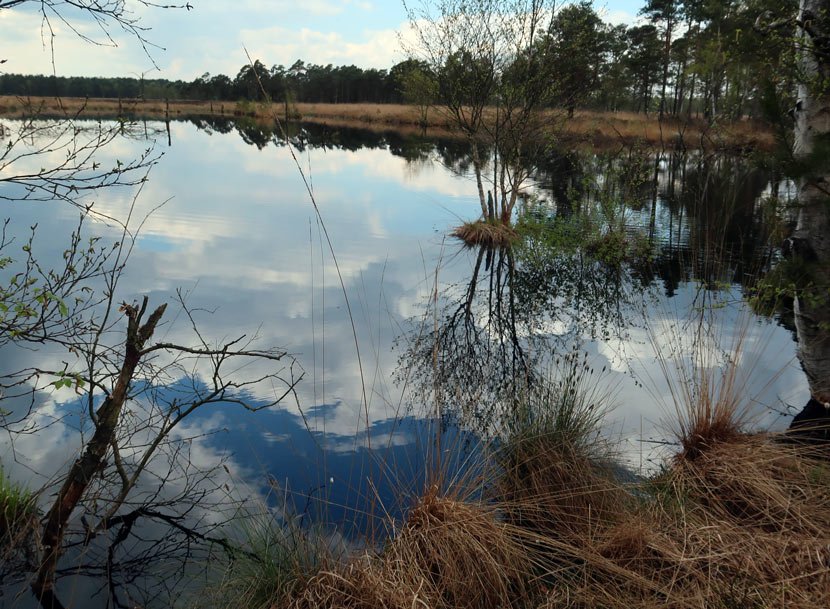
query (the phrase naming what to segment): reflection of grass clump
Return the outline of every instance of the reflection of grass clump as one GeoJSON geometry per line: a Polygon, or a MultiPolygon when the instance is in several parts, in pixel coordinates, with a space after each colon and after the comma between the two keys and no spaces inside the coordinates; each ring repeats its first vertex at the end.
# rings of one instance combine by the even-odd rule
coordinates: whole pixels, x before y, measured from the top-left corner
{"type": "Polygon", "coordinates": [[[640,234],[630,235],[621,229],[611,229],[587,242],[584,249],[596,260],[612,268],[619,268],[626,264],[642,265],[647,264],[654,258],[655,249],[652,243],[644,236],[640,234]]]}
{"type": "Polygon", "coordinates": [[[524,241],[524,246],[535,251],[544,256],[572,255],[582,251],[594,260],[611,268],[618,269],[625,264],[646,265],[653,259],[655,251],[654,245],[643,234],[627,231],[624,227],[613,223],[597,222],[589,216],[577,211],[567,216],[551,216],[545,206],[529,205],[522,213],[515,229],[524,241]]]}

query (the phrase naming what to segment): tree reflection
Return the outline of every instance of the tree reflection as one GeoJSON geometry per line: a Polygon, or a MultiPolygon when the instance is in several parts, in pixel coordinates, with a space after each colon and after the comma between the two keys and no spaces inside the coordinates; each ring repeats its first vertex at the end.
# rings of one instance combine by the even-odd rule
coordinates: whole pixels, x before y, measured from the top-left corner
{"type": "MultiPolygon", "coordinates": [[[[411,383],[413,406],[424,406],[429,395],[445,414],[456,413],[483,431],[498,425],[507,396],[536,383],[552,358],[584,340],[626,339],[631,326],[640,323],[644,301],[657,297],[658,285],[669,299],[684,282],[695,282],[704,290],[705,302],[718,302],[729,285],[740,284],[750,297],[759,278],[771,268],[776,254],[768,241],[777,229],[777,219],[768,215],[764,203],[771,176],[735,157],[681,153],[657,156],[649,151],[628,149],[614,153],[551,153],[537,176],[540,186],[522,205],[517,226],[522,239],[509,249],[464,249],[460,255],[471,255],[469,283],[446,286],[431,298],[421,324],[400,343],[399,379],[411,383]]],[[[457,146],[436,146],[443,161],[462,174],[470,159],[457,146]]]]}
{"type": "Polygon", "coordinates": [[[402,353],[399,359],[398,380],[411,387],[410,404],[417,408],[434,403],[445,417],[458,418],[478,431],[485,432],[497,429],[506,413],[502,406],[509,397],[538,382],[546,366],[557,353],[569,351],[586,336],[607,338],[624,335],[633,322],[632,295],[644,289],[634,277],[630,266],[616,267],[589,254],[582,246],[566,247],[528,236],[521,246],[510,249],[466,248],[458,255],[471,255],[472,271],[468,284],[446,286],[430,303],[421,323],[398,341],[402,353]]]}
{"type": "MultiPolygon", "coordinates": [[[[616,150],[565,149],[550,145],[531,158],[533,183],[524,191],[518,224],[522,242],[511,250],[470,250],[470,283],[447,287],[430,306],[434,327],[419,341],[425,387],[432,394],[450,395],[466,409],[487,410],[512,384],[532,382],[535,366],[542,357],[576,335],[601,339],[624,334],[632,319],[631,308],[658,288],[671,299],[685,282],[698,283],[708,301],[717,302],[734,285],[764,313],[776,313],[778,322],[792,330],[792,299],[778,289],[772,302],[763,302],[781,255],[777,245],[786,237],[790,221],[785,210],[794,187],[761,160],[744,155],[689,150],[657,151],[644,144],[628,144],[616,150]]],[[[412,163],[437,162],[459,176],[471,178],[474,164],[469,143],[455,138],[433,139],[387,131],[293,122],[285,125],[289,141],[296,149],[386,149],[412,163]]],[[[244,129],[234,126],[253,145],[285,145],[269,126],[249,124],[244,129]]]]}
{"type": "Polygon", "coordinates": [[[465,422],[477,421],[483,429],[491,423],[497,400],[518,383],[529,382],[532,368],[532,354],[523,334],[523,321],[517,318],[513,285],[515,281],[515,262],[511,250],[480,248],[461,251],[459,255],[474,254],[472,276],[467,284],[447,286],[430,305],[429,313],[411,335],[398,339],[404,350],[399,360],[398,381],[412,383],[414,396],[431,395],[439,410],[446,416],[462,415],[465,422]]]}

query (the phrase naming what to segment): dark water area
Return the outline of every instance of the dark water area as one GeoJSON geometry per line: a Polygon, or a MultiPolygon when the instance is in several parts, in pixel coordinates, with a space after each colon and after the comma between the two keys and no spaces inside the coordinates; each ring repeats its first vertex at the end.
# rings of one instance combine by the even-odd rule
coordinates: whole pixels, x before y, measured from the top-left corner
{"type": "MultiPolygon", "coordinates": [[[[234,538],[237,514],[263,511],[276,522],[320,529],[333,547],[355,548],[390,534],[414,500],[432,484],[484,477],[486,447],[499,441],[506,396],[561,372],[563,356],[583,357],[597,373],[593,384],[611,406],[601,432],[616,444],[621,466],[636,474],[652,472],[670,450],[675,400],[661,361],[682,368],[693,364],[698,348],[711,350],[708,366],[736,365],[745,379],[756,428],[784,428],[808,398],[806,380],[795,357],[796,341],[786,301],[773,313],[757,289],[775,267],[794,187],[759,159],[689,152],[660,154],[637,146],[610,150],[559,150],[553,142],[534,165],[516,219],[524,239],[510,251],[466,247],[448,235],[453,228],[480,215],[469,147],[460,141],[303,123],[285,125],[296,163],[278,130],[250,121],[203,119],[128,124],[113,142],[95,153],[104,166],[135,157],[149,148],[158,158],[142,188],[111,188],[77,195],[98,214],[84,223],[83,234],[109,244],[135,234],[134,246],[117,288],[116,303],[147,297],[152,306],[169,303],[155,340],[187,345],[253,338],[256,348],[279,347],[289,354],[269,382],[251,382],[227,400],[218,400],[192,413],[172,432],[135,491],[135,504],[155,502],[167,519],[149,515],[142,542],[131,530],[108,558],[123,521],[85,547],[79,515],[72,550],[61,560],[61,592],[96,593],[94,605],[106,606],[109,585],[122,586],[138,599],[173,597],[175,585],[149,576],[147,566],[168,559],[180,581],[187,581],[192,565],[175,553],[191,546],[203,565],[222,551],[171,526],[171,514],[209,539],[234,538]],[[89,576],[80,585],[71,570],[81,555],[89,576]],[[108,562],[118,573],[116,585],[102,580],[108,562]],[[703,339],[695,329],[702,318],[711,329],[703,339]],[[118,225],[131,213],[129,234],[118,225]],[[301,171],[320,211],[315,213],[301,171]],[[289,389],[277,407],[268,405],[289,389]]],[[[4,401],[0,451],[4,472],[33,489],[45,488],[44,505],[92,427],[75,387],[43,387],[4,401]]],[[[1,187],[8,234],[19,247],[37,225],[32,247],[45,268],[58,267],[80,210],[63,202],[25,202],[25,187],[7,182],[1,187]]],[[[124,430],[135,456],[174,405],[210,391],[210,367],[186,359],[136,392],[124,430]]],[[[79,365],[65,349],[46,346],[22,349],[6,344],[0,351],[2,374],[29,368],[71,371],[79,365]]],[[[17,575],[0,599],[3,606],[31,606],[17,575]]],[[[109,464],[98,492],[104,504],[118,478],[109,464]]],[[[257,380],[260,370],[255,364],[236,367],[233,373],[257,380]]],[[[123,342],[123,324],[104,334],[110,345],[123,342]]],[[[36,170],[43,160],[22,158],[14,171],[36,170]]]]}

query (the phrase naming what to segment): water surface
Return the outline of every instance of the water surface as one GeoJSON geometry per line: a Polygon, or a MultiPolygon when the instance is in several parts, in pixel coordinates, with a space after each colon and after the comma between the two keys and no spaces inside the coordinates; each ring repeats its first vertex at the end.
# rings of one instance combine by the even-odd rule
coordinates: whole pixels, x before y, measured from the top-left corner
{"type": "MultiPolygon", "coordinates": [[[[488,410],[502,390],[518,380],[556,371],[556,359],[574,350],[585,353],[613,407],[603,431],[619,445],[620,460],[635,471],[658,466],[674,413],[670,387],[659,361],[687,362],[696,335],[695,316],[703,311],[717,321],[708,337],[719,355],[709,363],[723,365],[740,337],[744,338],[738,364],[748,376],[747,394],[762,426],[786,426],[779,414],[808,400],[807,384],[795,358],[795,339],[784,318],[768,319],[746,313],[741,299],[777,254],[765,244],[764,200],[786,194],[786,185],[739,159],[640,155],[597,156],[587,151],[552,151],[527,189],[548,220],[581,212],[612,182],[631,188],[615,195],[628,232],[655,246],[650,263],[609,268],[589,258],[580,244],[556,250],[529,247],[510,254],[465,248],[448,234],[460,221],[477,218],[480,209],[464,146],[458,142],[301,125],[289,127],[297,162],[277,136],[252,124],[195,121],[169,124],[143,124],[97,153],[101,164],[132,158],[150,146],[159,157],[143,188],[104,189],[84,199],[98,215],[85,224],[85,234],[110,242],[123,240],[122,228],[105,217],[129,221],[135,243],[115,300],[131,302],[147,294],[152,305],[171,303],[155,338],[192,346],[198,342],[180,300],[192,310],[201,334],[211,345],[245,336],[260,347],[283,347],[297,362],[284,361],[282,377],[300,381],[279,407],[251,413],[228,403],[196,411],[176,433],[187,442],[189,464],[211,472],[210,497],[222,490],[236,500],[254,498],[303,523],[321,522],[347,544],[388,516],[398,516],[426,482],[436,455],[433,416],[439,395],[443,417],[454,421],[441,449],[455,457],[454,471],[468,466],[465,451],[495,435],[488,410]],[[466,433],[454,425],[467,417],[466,433]]],[[[30,422],[43,429],[0,443],[0,456],[15,477],[37,487],[61,475],[80,447],[78,430],[89,426],[71,388],[40,394],[30,422]]],[[[10,233],[19,241],[37,224],[35,248],[44,264],[57,264],[80,211],[64,203],[6,202],[10,233]]],[[[74,366],[64,351],[5,349],[0,355],[4,368],[74,366]]],[[[260,383],[245,390],[252,405],[272,401],[281,389],[260,383]]],[[[210,382],[194,368],[196,383],[210,382]]],[[[217,527],[230,515],[215,516],[217,527]]]]}

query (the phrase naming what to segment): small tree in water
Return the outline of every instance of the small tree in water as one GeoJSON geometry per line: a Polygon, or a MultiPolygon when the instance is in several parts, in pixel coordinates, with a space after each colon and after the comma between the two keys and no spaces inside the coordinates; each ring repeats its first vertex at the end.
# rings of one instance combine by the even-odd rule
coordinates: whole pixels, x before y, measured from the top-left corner
{"type": "Polygon", "coordinates": [[[513,0],[508,2],[491,0],[424,0],[415,7],[404,2],[417,43],[406,51],[426,64],[437,79],[439,99],[451,122],[470,144],[473,168],[483,219],[493,223],[509,224],[523,186],[530,176],[534,160],[546,145],[541,129],[553,121],[550,115],[543,115],[542,110],[554,101],[557,87],[553,72],[551,26],[554,16],[554,3],[550,0],[513,0]]]}

